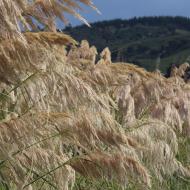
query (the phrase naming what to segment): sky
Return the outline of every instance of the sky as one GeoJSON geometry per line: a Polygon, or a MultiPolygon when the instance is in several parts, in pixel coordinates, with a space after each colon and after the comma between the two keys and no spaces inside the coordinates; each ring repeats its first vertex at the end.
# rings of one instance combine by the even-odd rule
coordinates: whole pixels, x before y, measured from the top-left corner
{"type": "MultiPolygon", "coordinates": [[[[85,11],[81,13],[90,23],[93,22],[104,20],[109,20],[119,18],[126,19],[135,17],[146,16],[183,16],[190,17],[190,0],[93,0],[94,3],[102,13],[101,16],[91,9],[84,7],[85,11]]],[[[81,22],[74,18],[69,16],[70,21],[73,26],[82,24],[81,23],[81,22]]],[[[60,28],[64,26],[62,24],[58,22],[58,25],[60,28]]]]}

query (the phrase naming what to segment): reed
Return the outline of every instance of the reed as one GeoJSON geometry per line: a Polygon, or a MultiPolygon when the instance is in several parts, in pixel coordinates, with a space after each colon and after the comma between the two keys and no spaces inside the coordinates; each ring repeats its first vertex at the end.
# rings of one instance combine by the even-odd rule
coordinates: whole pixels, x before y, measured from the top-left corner
{"type": "MultiPolygon", "coordinates": [[[[67,190],[72,188],[76,189],[78,175],[83,179],[89,179],[84,183],[90,182],[95,184],[94,188],[98,188],[101,181],[103,185],[107,184],[107,188],[138,189],[153,189],[155,181],[161,183],[167,178],[176,177],[188,181],[190,176],[189,165],[189,151],[181,153],[185,159],[179,157],[182,137],[188,141],[190,130],[189,116],[190,88],[188,83],[177,76],[166,79],[161,74],[148,72],[132,64],[122,63],[113,64],[111,60],[111,53],[107,47],[100,55],[100,60],[95,61],[98,53],[94,46],[90,46],[87,41],[82,41],[79,45],[69,36],[52,32],[42,32],[36,33],[28,32],[22,33],[18,26],[20,22],[25,30],[37,28],[31,20],[31,16],[53,31],[54,27],[54,17],[59,17],[65,22],[65,18],[59,13],[68,12],[84,21],[77,11],[80,7],[78,1],[71,0],[31,1],[19,0],[15,1],[3,0],[0,4],[0,21],[2,25],[1,34],[5,34],[0,41],[0,153],[0,183],[3,189],[17,190],[24,189],[32,190],[40,189],[44,190],[53,189],[67,190]],[[67,50],[66,46],[71,46],[70,51],[67,50]]],[[[90,0],[80,0],[80,2],[96,9],[90,0]]]]}

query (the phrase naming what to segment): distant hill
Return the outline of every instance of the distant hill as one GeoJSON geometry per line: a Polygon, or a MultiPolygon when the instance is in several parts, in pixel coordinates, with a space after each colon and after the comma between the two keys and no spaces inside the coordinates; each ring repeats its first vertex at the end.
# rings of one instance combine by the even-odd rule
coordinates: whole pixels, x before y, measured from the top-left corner
{"type": "Polygon", "coordinates": [[[87,39],[90,43],[98,48],[98,51],[101,51],[104,47],[108,46],[112,52],[112,56],[114,61],[120,61],[131,62],[143,67],[150,71],[154,70],[157,68],[165,73],[169,67],[173,64],[180,64],[187,60],[190,55],[190,19],[182,17],[144,17],[140,18],[135,18],[128,20],[123,20],[119,19],[115,20],[93,23],[91,29],[84,25],[75,27],[68,27],[63,31],[73,36],[77,40],[87,39]]]}

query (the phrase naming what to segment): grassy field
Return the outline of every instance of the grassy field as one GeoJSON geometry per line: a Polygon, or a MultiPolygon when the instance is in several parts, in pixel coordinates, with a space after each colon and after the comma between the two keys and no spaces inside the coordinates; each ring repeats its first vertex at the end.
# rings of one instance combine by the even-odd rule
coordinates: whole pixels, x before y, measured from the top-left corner
{"type": "MultiPolygon", "coordinates": [[[[82,3],[98,11],[90,0],[45,1],[3,0],[0,4],[0,108],[0,190],[162,190],[189,190],[190,172],[190,84],[182,78],[186,69],[190,69],[190,65],[186,64],[179,68],[175,67],[175,76],[167,78],[157,72],[150,72],[133,64],[121,63],[121,60],[142,60],[148,62],[147,69],[154,70],[148,59],[154,60],[159,54],[161,58],[165,58],[169,65],[171,60],[177,63],[188,54],[190,19],[177,17],[162,17],[135,19],[127,21],[118,20],[109,22],[96,23],[96,27],[89,35],[92,41],[96,39],[98,50],[107,46],[115,49],[104,48],[101,53],[97,53],[97,48],[84,39],[79,45],[71,36],[56,32],[56,17],[66,23],[64,13],[68,12],[88,25],[87,21],[78,13],[82,3]],[[39,28],[39,24],[44,27],[44,31],[35,32],[39,28]],[[112,51],[114,60],[118,59],[118,63],[112,62],[111,53],[112,51]],[[126,50],[128,57],[123,56],[126,50]],[[113,42],[117,40],[117,47],[113,42]],[[123,47],[127,43],[127,48],[123,47]],[[122,48],[121,52],[118,48],[122,48]]],[[[83,33],[77,27],[77,34],[87,35],[88,31],[82,26],[83,33]]],[[[67,27],[67,31],[71,31],[71,27],[67,27]]],[[[157,61],[155,66],[160,68],[157,61]]]]}

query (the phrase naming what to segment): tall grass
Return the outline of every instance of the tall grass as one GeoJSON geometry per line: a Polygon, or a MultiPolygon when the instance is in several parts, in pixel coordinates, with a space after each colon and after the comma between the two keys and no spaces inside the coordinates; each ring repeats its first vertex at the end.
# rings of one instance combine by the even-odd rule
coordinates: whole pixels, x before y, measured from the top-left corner
{"type": "MultiPolygon", "coordinates": [[[[48,1],[14,1],[3,0],[0,4],[0,20],[3,26],[0,30],[6,36],[1,36],[0,45],[0,109],[1,113],[0,132],[0,183],[3,189],[19,190],[24,189],[32,190],[41,189],[58,189],[63,190],[76,189],[155,189],[160,187],[169,188],[174,186],[176,181],[184,188],[188,187],[190,174],[189,167],[189,152],[184,149],[190,147],[188,138],[190,129],[189,116],[190,87],[179,75],[167,79],[158,73],[150,73],[131,64],[113,64],[111,60],[111,53],[106,47],[100,55],[100,60],[96,61],[97,51],[94,46],[90,47],[87,41],[82,41],[80,45],[67,35],[52,32],[22,33],[17,24],[21,22],[23,29],[36,27],[31,22],[31,16],[50,29],[54,30],[52,16],[60,16],[61,11],[66,11],[83,20],[76,10],[80,8],[77,1],[58,1],[54,0],[48,1]],[[70,44],[70,50],[65,49],[70,44]]],[[[95,8],[90,0],[81,0],[80,2],[95,8]]],[[[64,21],[64,17],[60,18],[64,21]]]]}

